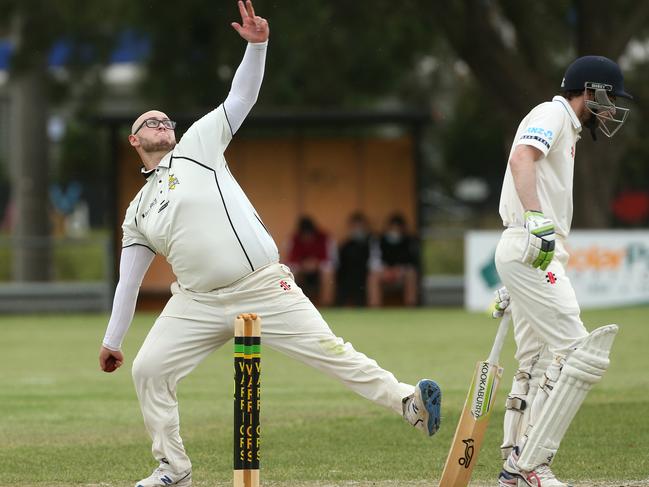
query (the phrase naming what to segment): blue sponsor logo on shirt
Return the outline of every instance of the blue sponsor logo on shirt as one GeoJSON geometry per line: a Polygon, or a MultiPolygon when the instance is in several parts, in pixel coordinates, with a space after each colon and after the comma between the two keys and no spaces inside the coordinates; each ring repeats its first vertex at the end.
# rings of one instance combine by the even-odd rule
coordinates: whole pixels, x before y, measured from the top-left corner
{"type": "Polygon", "coordinates": [[[552,130],[548,130],[540,127],[529,127],[526,129],[526,133],[535,135],[540,136],[551,142],[553,138],[553,132],[552,130]]]}

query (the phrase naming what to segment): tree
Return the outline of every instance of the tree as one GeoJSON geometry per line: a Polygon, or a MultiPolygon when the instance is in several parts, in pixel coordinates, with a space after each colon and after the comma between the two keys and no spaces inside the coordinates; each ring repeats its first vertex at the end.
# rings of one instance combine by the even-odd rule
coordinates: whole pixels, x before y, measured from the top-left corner
{"type": "Polygon", "coordinates": [[[105,59],[115,32],[111,19],[118,19],[119,2],[91,5],[77,0],[64,2],[1,0],[0,8],[3,13],[2,27],[11,30],[14,49],[10,71],[10,100],[12,117],[10,166],[12,194],[14,208],[13,251],[13,278],[20,281],[35,281],[48,280],[51,276],[51,249],[49,215],[48,180],[49,174],[47,133],[46,128],[52,96],[53,79],[48,68],[48,56],[55,43],[65,41],[69,43],[67,86],[79,85],[82,74],[105,59]]]}
{"type": "MultiPolygon", "coordinates": [[[[631,39],[646,33],[646,26],[649,19],[649,2],[619,1],[614,4],[600,0],[581,0],[549,2],[521,2],[514,0],[454,0],[445,3],[446,14],[439,17],[439,24],[451,46],[468,65],[487,96],[493,99],[494,105],[509,126],[514,126],[537,103],[557,92],[562,75],[569,61],[578,56],[596,53],[617,60],[624,52],[631,39]]],[[[604,227],[610,224],[610,210],[616,179],[623,156],[625,136],[616,135],[616,139],[608,140],[602,136],[594,144],[586,131],[578,148],[575,169],[575,224],[589,227],[604,227]]]]}
{"type": "MultiPolygon", "coordinates": [[[[48,280],[50,276],[51,249],[49,242],[49,233],[47,177],[47,161],[46,128],[47,107],[46,94],[47,66],[47,56],[43,46],[28,46],[33,50],[31,56],[20,59],[12,73],[10,84],[10,98],[12,118],[11,135],[12,144],[10,157],[13,207],[14,213],[13,240],[13,276],[16,281],[48,280]]],[[[13,21],[15,45],[26,48],[34,28],[34,18],[15,11],[13,21]]]]}
{"type": "MultiPolygon", "coordinates": [[[[395,92],[419,56],[429,51],[436,38],[430,34],[430,27],[422,18],[422,9],[427,3],[420,0],[376,0],[369,4],[365,2],[306,0],[289,4],[267,0],[254,0],[256,12],[269,20],[271,30],[266,75],[257,108],[273,110],[369,106],[395,92]]],[[[142,85],[142,94],[152,103],[162,103],[169,112],[192,112],[212,107],[225,97],[244,49],[241,40],[228,24],[239,17],[236,1],[208,2],[201,0],[186,0],[182,9],[159,9],[151,16],[151,9],[157,2],[132,2],[125,14],[135,29],[151,39],[151,53],[147,62],[148,74],[142,85]]]]}

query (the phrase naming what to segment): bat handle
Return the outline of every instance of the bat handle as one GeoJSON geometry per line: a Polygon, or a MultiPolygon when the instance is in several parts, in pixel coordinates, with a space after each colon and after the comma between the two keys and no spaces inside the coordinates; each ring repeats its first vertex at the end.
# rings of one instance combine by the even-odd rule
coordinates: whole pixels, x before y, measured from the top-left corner
{"type": "Polygon", "coordinates": [[[503,316],[500,322],[498,329],[488,360],[489,364],[494,364],[498,363],[500,354],[506,337],[511,319],[511,312],[507,311],[503,316]]]}

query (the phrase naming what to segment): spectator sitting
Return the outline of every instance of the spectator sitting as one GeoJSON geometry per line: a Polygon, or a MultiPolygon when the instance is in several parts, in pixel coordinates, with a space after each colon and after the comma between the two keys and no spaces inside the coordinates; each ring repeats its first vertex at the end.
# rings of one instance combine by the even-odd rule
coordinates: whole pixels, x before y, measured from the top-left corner
{"type": "Polygon", "coordinates": [[[371,266],[372,270],[368,280],[368,301],[370,306],[377,307],[383,304],[383,292],[397,290],[402,292],[404,306],[416,306],[418,299],[418,247],[416,238],[408,234],[404,217],[399,214],[395,214],[389,218],[386,232],[381,236],[379,245],[380,251],[380,258],[373,262],[371,266]]]}
{"type": "Polygon", "coordinates": [[[334,295],[333,256],[335,251],[333,247],[333,240],[323,231],[317,228],[311,217],[304,216],[299,219],[297,231],[292,238],[288,255],[288,264],[295,276],[295,280],[307,296],[322,306],[328,306],[332,304],[334,295]]]}
{"type": "Polygon", "coordinates": [[[338,249],[338,264],[336,276],[336,288],[337,292],[336,305],[341,306],[349,305],[358,306],[365,306],[367,302],[367,282],[371,248],[378,248],[377,244],[370,234],[368,222],[364,215],[358,211],[349,216],[348,225],[348,237],[338,249]]]}

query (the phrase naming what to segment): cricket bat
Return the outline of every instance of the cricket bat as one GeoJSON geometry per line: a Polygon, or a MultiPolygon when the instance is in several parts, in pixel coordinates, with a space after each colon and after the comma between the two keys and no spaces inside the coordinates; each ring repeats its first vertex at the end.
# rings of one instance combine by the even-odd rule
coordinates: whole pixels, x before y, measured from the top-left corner
{"type": "Polygon", "coordinates": [[[440,482],[438,487],[464,487],[468,486],[483,440],[493,406],[497,389],[504,369],[498,363],[500,354],[508,329],[511,316],[511,312],[506,312],[501,320],[489,357],[485,360],[477,363],[474,375],[444,468],[440,482]]]}

